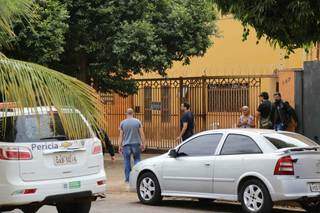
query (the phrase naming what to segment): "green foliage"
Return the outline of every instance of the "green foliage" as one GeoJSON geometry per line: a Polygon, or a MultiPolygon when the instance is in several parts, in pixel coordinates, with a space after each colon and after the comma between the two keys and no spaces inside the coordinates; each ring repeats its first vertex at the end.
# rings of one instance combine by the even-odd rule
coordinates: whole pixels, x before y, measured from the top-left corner
{"type": "MultiPolygon", "coordinates": [[[[64,128],[67,134],[71,138],[76,138],[83,137],[84,132],[82,123],[75,119],[74,116],[68,116],[64,113],[64,110],[68,109],[73,113],[75,108],[80,111],[86,118],[94,129],[96,129],[104,125],[103,112],[103,107],[98,95],[92,87],[76,79],[61,73],[36,64],[0,57],[0,97],[5,102],[15,102],[17,108],[22,109],[26,107],[49,106],[54,106],[57,110],[62,122],[64,128]]],[[[41,113],[41,110],[35,110],[34,113],[41,113]]]]}
{"type": "MultiPolygon", "coordinates": [[[[86,117],[95,130],[103,125],[104,119],[102,119],[103,112],[103,108],[98,95],[93,88],[82,82],[61,73],[36,64],[10,59],[0,52],[0,99],[4,102],[14,102],[20,110],[26,107],[47,106],[54,106],[57,110],[65,130],[70,137],[77,138],[83,136],[83,125],[75,119],[75,116],[67,116],[63,111],[67,108],[72,110],[77,109],[86,117]]],[[[13,27],[22,16],[26,25],[34,21],[31,17],[30,12],[32,2],[25,0],[0,0],[0,47],[6,47],[7,39],[14,38],[13,27]]],[[[10,105],[6,104],[1,106],[3,113],[8,112],[10,105]]],[[[32,113],[36,114],[41,113],[41,111],[34,110],[32,113]]],[[[6,117],[4,117],[2,127],[5,127],[6,117]]]]}
{"type": "Polygon", "coordinates": [[[210,36],[216,34],[216,29],[214,24],[215,14],[211,3],[205,0],[93,0],[60,0],[67,4],[67,8],[70,14],[69,25],[69,30],[67,34],[67,43],[62,64],[57,68],[79,77],[86,81],[93,77],[96,87],[104,91],[112,90],[125,95],[136,91],[131,80],[132,75],[155,71],[164,76],[167,69],[171,67],[174,61],[182,61],[187,65],[190,61],[190,57],[203,55],[211,44],[210,36]]]}
{"type": "Polygon", "coordinates": [[[35,62],[74,76],[87,83],[91,83],[91,79],[93,79],[95,87],[101,91],[115,91],[124,95],[136,92],[135,84],[131,77],[144,72],[157,72],[164,76],[167,69],[172,67],[174,61],[181,61],[185,64],[190,63],[190,58],[194,56],[203,56],[212,43],[210,37],[217,34],[215,23],[216,15],[213,4],[206,0],[67,0],[38,0],[32,10],[35,17],[31,22],[31,26],[22,27],[26,23],[22,21],[15,22],[15,31],[17,35],[11,42],[13,49],[5,53],[10,57],[35,62]]]}
{"type": "Polygon", "coordinates": [[[248,26],[252,26],[256,30],[258,39],[265,37],[271,44],[281,46],[279,47],[287,49],[288,53],[293,52],[295,49],[308,46],[320,40],[320,1],[316,0],[237,0],[213,0],[224,14],[232,13],[236,19],[239,19],[242,23],[244,27],[244,40],[248,35],[248,26]]]}
{"type": "Polygon", "coordinates": [[[14,36],[14,33],[12,27],[14,21],[18,19],[24,19],[29,17],[30,11],[31,0],[0,0],[0,49],[3,45],[3,47],[8,47],[8,45],[7,41],[10,37],[14,36]]]}
{"type": "Polygon", "coordinates": [[[13,47],[5,52],[7,56],[22,60],[35,62],[43,65],[47,65],[60,60],[60,55],[64,52],[65,38],[65,34],[68,28],[67,19],[68,21],[68,13],[65,6],[57,0],[48,0],[44,1],[36,1],[32,6],[32,19],[27,22],[24,20],[18,19],[14,24],[14,31],[16,35],[10,39],[9,44],[13,47]]]}

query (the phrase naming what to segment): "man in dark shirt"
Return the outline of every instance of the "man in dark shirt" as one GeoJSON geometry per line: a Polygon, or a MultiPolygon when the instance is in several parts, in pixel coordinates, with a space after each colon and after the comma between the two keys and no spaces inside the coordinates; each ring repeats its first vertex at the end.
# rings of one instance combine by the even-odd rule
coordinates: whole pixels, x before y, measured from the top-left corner
{"type": "Polygon", "coordinates": [[[102,144],[103,150],[103,152],[104,154],[108,152],[110,155],[112,161],[115,161],[115,151],[114,147],[111,142],[111,141],[108,136],[108,135],[104,129],[100,128],[98,131],[100,132],[96,134],[99,138],[99,133],[103,138],[102,144]]]}
{"type": "Polygon", "coordinates": [[[275,103],[274,101],[273,107],[272,118],[274,125],[274,129],[278,131],[278,130],[285,131],[283,130],[288,130],[290,123],[294,121],[296,123],[298,122],[297,117],[297,116],[294,109],[291,107],[289,103],[282,100],[281,95],[278,91],[274,95],[275,103]]]}
{"type": "Polygon", "coordinates": [[[180,130],[181,130],[180,134],[177,138],[178,141],[184,141],[190,137],[194,134],[194,116],[190,109],[190,104],[186,103],[184,103],[181,105],[181,109],[183,112],[183,114],[180,120],[180,130]]]}
{"type": "Polygon", "coordinates": [[[267,92],[262,92],[259,97],[261,102],[257,110],[256,115],[257,120],[259,120],[259,122],[260,128],[265,129],[272,129],[273,127],[271,115],[272,111],[272,104],[269,100],[269,96],[267,92]]]}

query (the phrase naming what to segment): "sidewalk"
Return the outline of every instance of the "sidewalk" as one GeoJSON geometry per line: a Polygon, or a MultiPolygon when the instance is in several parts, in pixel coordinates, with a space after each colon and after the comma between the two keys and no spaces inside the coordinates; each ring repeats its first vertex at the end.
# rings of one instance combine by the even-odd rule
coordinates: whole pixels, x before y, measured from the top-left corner
{"type": "MultiPolygon", "coordinates": [[[[111,155],[107,154],[105,156],[105,164],[107,179],[107,193],[117,193],[115,192],[122,193],[127,192],[127,187],[124,181],[123,159],[122,155],[116,153],[116,160],[113,162],[111,161],[110,156],[111,155]]],[[[159,155],[160,154],[143,154],[141,159],[145,159],[159,155]]]]}

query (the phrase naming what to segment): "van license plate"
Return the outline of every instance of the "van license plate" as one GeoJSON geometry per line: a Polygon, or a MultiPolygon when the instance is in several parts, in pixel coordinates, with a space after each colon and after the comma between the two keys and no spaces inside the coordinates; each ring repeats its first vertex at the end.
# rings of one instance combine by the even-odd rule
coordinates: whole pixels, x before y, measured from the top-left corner
{"type": "Polygon", "coordinates": [[[55,155],[53,161],[54,159],[54,165],[57,166],[61,166],[68,165],[77,164],[77,159],[75,155],[71,153],[67,153],[69,154],[61,154],[55,155]]]}
{"type": "Polygon", "coordinates": [[[320,192],[320,183],[312,183],[308,184],[310,185],[310,190],[313,192],[320,192]]]}
{"type": "Polygon", "coordinates": [[[74,182],[69,182],[69,189],[77,189],[81,188],[81,182],[79,181],[72,181],[74,182]]]}

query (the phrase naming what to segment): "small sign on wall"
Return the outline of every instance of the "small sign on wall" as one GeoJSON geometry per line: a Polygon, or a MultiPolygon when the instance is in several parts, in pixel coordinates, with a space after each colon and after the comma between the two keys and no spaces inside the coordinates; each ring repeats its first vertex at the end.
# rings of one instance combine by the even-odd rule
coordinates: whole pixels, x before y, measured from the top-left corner
{"type": "Polygon", "coordinates": [[[114,104],[114,95],[110,93],[102,93],[100,94],[101,100],[101,102],[104,104],[114,104]]]}
{"type": "Polygon", "coordinates": [[[156,110],[160,111],[161,109],[161,102],[152,102],[151,105],[151,110],[156,110]]]}

